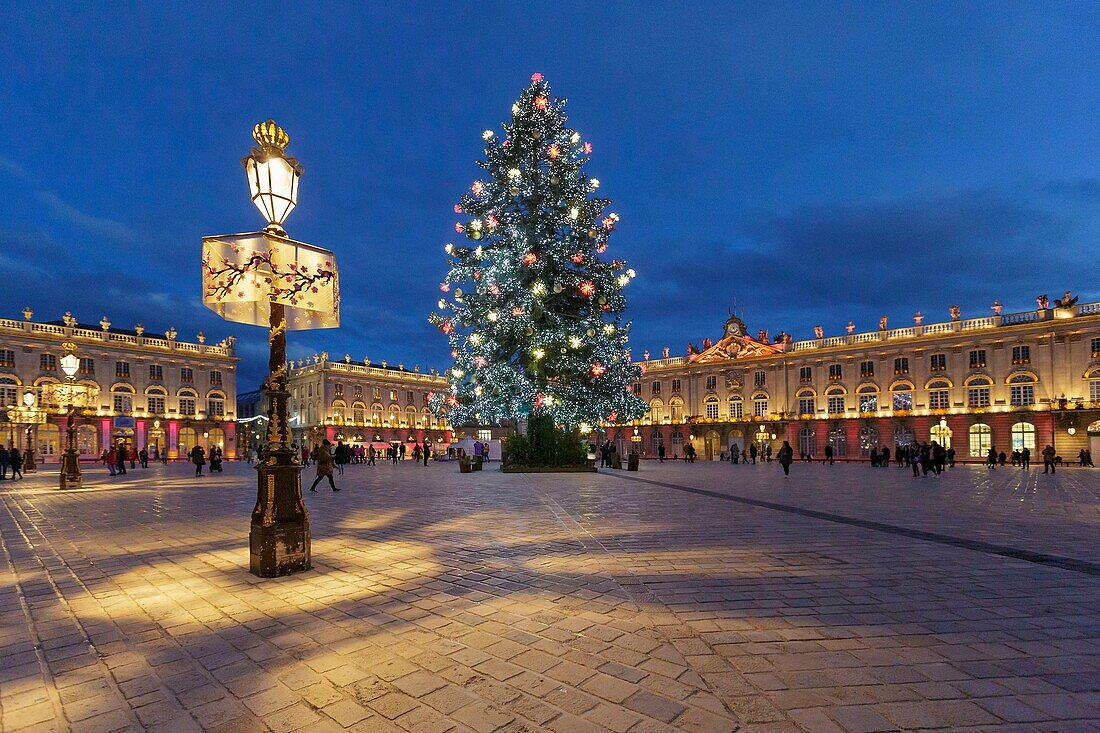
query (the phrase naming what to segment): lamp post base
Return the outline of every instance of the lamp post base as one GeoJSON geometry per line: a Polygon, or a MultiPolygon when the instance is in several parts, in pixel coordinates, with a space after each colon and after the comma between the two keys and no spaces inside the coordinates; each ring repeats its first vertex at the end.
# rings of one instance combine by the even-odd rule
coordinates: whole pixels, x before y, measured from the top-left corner
{"type": "Polygon", "coordinates": [[[24,461],[22,470],[24,474],[31,473],[36,473],[37,468],[34,459],[34,448],[28,448],[24,454],[24,461]]]}
{"type": "Polygon", "coordinates": [[[301,466],[294,462],[292,452],[274,451],[257,467],[258,479],[257,503],[252,515],[249,541],[250,549],[250,572],[260,577],[279,577],[311,569],[311,539],[308,514],[301,497],[301,466]]]}
{"type": "Polygon", "coordinates": [[[62,460],[60,476],[60,489],[65,490],[80,489],[82,486],[82,477],[79,465],[79,454],[73,449],[67,449],[62,456],[62,460]]]}

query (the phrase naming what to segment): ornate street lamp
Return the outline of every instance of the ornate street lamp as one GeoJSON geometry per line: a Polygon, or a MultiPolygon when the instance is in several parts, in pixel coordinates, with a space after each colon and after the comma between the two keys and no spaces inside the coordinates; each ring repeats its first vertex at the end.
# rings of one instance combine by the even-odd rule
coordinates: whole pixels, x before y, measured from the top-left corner
{"type": "Polygon", "coordinates": [[[75,344],[66,341],[63,345],[65,351],[60,360],[61,369],[69,383],[69,394],[67,424],[66,449],[63,454],[60,476],[60,488],[64,490],[82,488],[82,478],[79,463],[79,455],[76,449],[75,432],[75,380],[79,367],[79,359],[75,353],[75,344]]]}
{"type": "Polygon", "coordinates": [[[290,137],[271,119],[256,125],[252,133],[257,146],[241,161],[246,171],[252,201],[268,223],[262,232],[203,237],[203,303],[227,320],[269,327],[269,374],[263,386],[269,397],[267,443],[258,470],[258,493],[250,528],[250,571],[261,577],[276,577],[311,568],[308,512],[302,499],[299,456],[292,450],[288,413],[286,331],[339,326],[339,286],[333,252],[288,238],[282,224],[297,204],[298,184],[302,169],[297,160],[284,155],[290,137]]]}
{"type": "Polygon", "coordinates": [[[36,408],[36,396],[34,390],[28,390],[23,394],[22,406],[9,405],[7,409],[8,422],[13,426],[11,445],[15,447],[14,430],[15,425],[25,426],[25,445],[23,467],[23,473],[36,473],[36,466],[34,458],[34,432],[35,426],[46,423],[46,412],[36,408]]]}

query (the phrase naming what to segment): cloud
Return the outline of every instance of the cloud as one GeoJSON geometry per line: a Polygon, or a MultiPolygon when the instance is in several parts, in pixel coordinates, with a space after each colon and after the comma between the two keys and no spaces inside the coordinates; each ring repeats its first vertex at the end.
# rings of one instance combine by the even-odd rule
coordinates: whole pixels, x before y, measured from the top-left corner
{"type": "Polygon", "coordinates": [[[731,240],[654,241],[644,244],[645,251],[678,254],[656,258],[650,266],[642,266],[630,313],[635,323],[633,342],[655,351],[664,342],[680,353],[685,340],[717,335],[733,300],[744,306],[749,327],[792,331],[796,337],[807,338],[814,324],[824,323],[827,332],[838,333],[850,317],[861,328],[873,328],[884,313],[897,325],[911,324],[912,313],[921,308],[930,322],[946,318],[949,305],[961,303],[965,314],[987,313],[986,306],[997,297],[1011,309],[1031,307],[1035,293],[1092,286],[1099,268],[1082,254],[1090,250],[1088,231],[1096,219],[1081,212],[1099,189],[1094,181],[1077,181],[1012,192],[991,188],[797,208],[781,214],[751,216],[733,226],[731,240]]]}
{"type": "Polygon", "coordinates": [[[46,190],[41,190],[36,193],[36,197],[47,206],[49,213],[55,218],[69,223],[93,234],[116,240],[132,241],[137,239],[137,234],[125,224],[108,219],[89,215],[64,201],[53,192],[46,190]]]}

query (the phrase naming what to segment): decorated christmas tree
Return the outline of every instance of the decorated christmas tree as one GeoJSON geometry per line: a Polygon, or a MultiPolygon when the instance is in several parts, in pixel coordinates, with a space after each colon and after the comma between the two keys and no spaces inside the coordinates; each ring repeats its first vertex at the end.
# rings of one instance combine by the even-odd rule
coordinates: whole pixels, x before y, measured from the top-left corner
{"type": "Polygon", "coordinates": [[[541,74],[535,74],[514,105],[502,133],[484,131],[484,175],[474,182],[453,209],[461,216],[454,228],[466,241],[445,245],[451,268],[440,288],[444,293],[429,320],[449,337],[454,365],[447,373],[452,385],[450,393],[432,395],[433,408],[456,425],[545,416],[568,428],[634,419],[645,413],[646,405],[630,389],[640,375],[627,350],[629,324],[620,319],[627,302],[622,291],[635,275],[624,260],[603,258],[620,217],[604,211],[611,202],[595,195],[601,183],[583,172],[593,146],[567,125],[566,100],[554,97],[541,74]]]}

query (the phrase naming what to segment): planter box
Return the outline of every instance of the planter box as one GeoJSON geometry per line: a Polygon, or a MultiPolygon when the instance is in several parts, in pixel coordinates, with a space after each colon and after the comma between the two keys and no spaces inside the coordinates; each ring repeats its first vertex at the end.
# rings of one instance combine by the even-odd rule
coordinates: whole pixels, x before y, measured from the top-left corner
{"type": "Polygon", "coordinates": [[[502,465],[501,471],[507,473],[594,473],[598,471],[594,466],[589,465],[577,466],[545,467],[543,466],[506,466],[502,465]]]}
{"type": "Polygon", "coordinates": [[[472,470],[477,471],[483,470],[483,462],[484,464],[483,456],[477,455],[473,457],[472,466],[472,470]]]}
{"type": "Polygon", "coordinates": [[[460,473],[470,473],[473,469],[471,462],[467,460],[463,459],[459,461],[460,473]]]}

